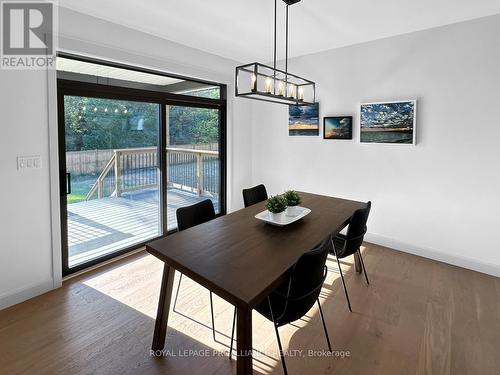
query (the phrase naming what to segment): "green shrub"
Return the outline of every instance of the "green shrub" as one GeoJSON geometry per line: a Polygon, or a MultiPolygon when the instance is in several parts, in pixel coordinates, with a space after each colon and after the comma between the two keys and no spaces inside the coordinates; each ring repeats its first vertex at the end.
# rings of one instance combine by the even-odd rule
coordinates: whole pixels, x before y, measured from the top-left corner
{"type": "Polygon", "coordinates": [[[269,212],[274,213],[279,213],[284,212],[287,206],[287,200],[281,195],[277,195],[275,196],[271,196],[268,200],[266,204],[266,207],[269,212]]]}
{"type": "Polygon", "coordinates": [[[300,204],[301,203],[301,199],[299,195],[296,191],[291,190],[284,192],[283,197],[286,199],[288,207],[289,206],[296,206],[300,204]]]}

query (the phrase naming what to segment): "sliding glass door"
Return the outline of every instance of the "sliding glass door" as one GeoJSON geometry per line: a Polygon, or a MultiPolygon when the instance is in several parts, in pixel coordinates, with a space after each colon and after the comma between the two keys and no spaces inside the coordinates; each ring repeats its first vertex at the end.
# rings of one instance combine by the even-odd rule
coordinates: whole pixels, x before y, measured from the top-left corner
{"type": "Polygon", "coordinates": [[[177,229],[176,210],[180,207],[191,205],[206,199],[210,199],[214,206],[216,213],[222,212],[221,207],[221,162],[219,154],[220,136],[220,108],[203,108],[192,106],[168,105],[166,109],[167,157],[167,170],[168,175],[167,182],[168,196],[167,200],[168,230],[177,229]]]}
{"type": "Polygon", "coordinates": [[[65,230],[63,260],[66,273],[96,262],[163,234],[161,217],[160,140],[160,104],[148,102],[63,94],[60,101],[63,107],[60,111],[64,118],[64,127],[61,131],[61,140],[64,145],[63,198],[63,219],[65,230]]]}
{"type": "Polygon", "coordinates": [[[225,214],[226,176],[226,86],[217,83],[164,74],[160,72],[67,54],[58,54],[57,65],[61,225],[62,239],[62,275],[67,275],[144,246],[149,241],[177,231],[176,209],[207,199],[211,200],[218,216],[225,214]]]}

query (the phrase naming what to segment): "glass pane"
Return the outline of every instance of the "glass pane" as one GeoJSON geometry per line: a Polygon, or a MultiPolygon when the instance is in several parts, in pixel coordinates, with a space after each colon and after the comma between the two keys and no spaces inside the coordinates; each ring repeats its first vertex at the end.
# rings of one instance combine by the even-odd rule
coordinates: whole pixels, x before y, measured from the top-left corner
{"type": "Polygon", "coordinates": [[[179,91],[175,93],[191,96],[201,97],[205,98],[214,99],[220,99],[220,88],[218,87],[207,86],[205,87],[200,85],[196,88],[191,89],[184,91],[179,91]]]}
{"type": "Polygon", "coordinates": [[[134,88],[139,89],[201,97],[213,99],[220,99],[220,87],[216,85],[210,84],[162,75],[132,70],[124,68],[83,61],[62,57],[58,57],[57,62],[58,78],[94,83],[98,83],[120,87],[134,88]]]}
{"type": "Polygon", "coordinates": [[[159,136],[159,104],[75,96],[64,96],[66,153],[66,165],[71,192],[67,197],[69,268],[79,265],[161,235],[161,229],[159,189],[160,181],[158,152],[159,136]]]}
{"type": "Polygon", "coordinates": [[[194,204],[205,199],[212,200],[216,213],[220,212],[220,163],[218,146],[219,142],[219,110],[181,106],[167,106],[167,157],[168,163],[167,196],[168,230],[177,228],[176,213],[177,208],[194,204]]]}

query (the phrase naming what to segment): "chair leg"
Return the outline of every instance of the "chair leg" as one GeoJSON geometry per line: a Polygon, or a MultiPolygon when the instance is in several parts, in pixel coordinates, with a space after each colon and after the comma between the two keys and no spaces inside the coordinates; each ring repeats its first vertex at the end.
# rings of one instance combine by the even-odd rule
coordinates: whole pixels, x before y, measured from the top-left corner
{"type": "Polygon", "coordinates": [[[235,306],[234,310],[233,321],[231,335],[230,349],[229,356],[230,361],[232,358],[232,353],[234,338],[235,325],[237,316],[237,310],[235,306]]]}
{"type": "MultiPolygon", "coordinates": [[[[213,338],[215,342],[216,340],[215,320],[214,317],[213,298],[211,290],[210,292],[209,290],[210,298],[211,317],[212,323],[212,328],[213,338]]],[[[180,276],[178,285],[174,301],[173,307],[173,311],[176,312],[176,306],[179,293],[183,274],[180,275],[180,276]]],[[[234,322],[233,325],[234,327],[234,322]]]]}
{"type": "Polygon", "coordinates": [[[173,311],[176,312],[176,305],[180,288],[181,283],[183,274],[181,272],[178,285],[174,301],[173,307],[173,311]]]}
{"type": "Polygon", "coordinates": [[[283,351],[281,342],[277,325],[273,323],[274,325],[278,343],[280,354],[280,356],[284,372],[285,375],[288,375],[283,351]]]}
{"type": "Polygon", "coordinates": [[[339,270],[341,277],[342,282],[344,290],[348,305],[349,311],[352,312],[352,310],[349,297],[348,294],[342,270],[339,259],[338,259],[334,243],[332,238],[332,245],[334,253],[334,255],[337,261],[339,270]]]}
{"type": "Polygon", "coordinates": [[[368,279],[367,273],[366,270],[363,259],[362,255],[360,250],[358,250],[358,252],[361,263],[365,277],[366,281],[366,282],[369,286],[370,283],[368,279]]]}
{"type": "Polygon", "coordinates": [[[209,292],[210,296],[210,304],[211,312],[212,326],[213,338],[215,342],[216,340],[215,321],[214,317],[213,300],[212,292],[211,291],[209,292]]]}
{"type": "Polygon", "coordinates": [[[318,297],[317,301],[323,325],[324,331],[326,336],[328,347],[330,352],[332,352],[331,344],[330,341],[329,336],[325,322],[319,298],[318,297]]]}
{"type": "Polygon", "coordinates": [[[268,303],[271,315],[277,338],[279,348],[280,356],[280,357],[285,375],[288,375],[284,355],[278,329],[278,325],[275,323],[274,316],[270,299],[268,296],[268,303]]]}

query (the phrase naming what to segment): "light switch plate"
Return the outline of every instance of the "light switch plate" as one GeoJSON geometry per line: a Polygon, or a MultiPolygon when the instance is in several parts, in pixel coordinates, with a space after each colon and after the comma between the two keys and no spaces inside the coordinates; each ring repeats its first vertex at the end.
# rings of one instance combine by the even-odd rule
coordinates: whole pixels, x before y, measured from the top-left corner
{"type": "Polygon", "coordinates": [[[41,168],[41,158],[38,154],[34,156],[21,156],[17,157],[17,166],[18,170],[26,169],[41,168]]]}

